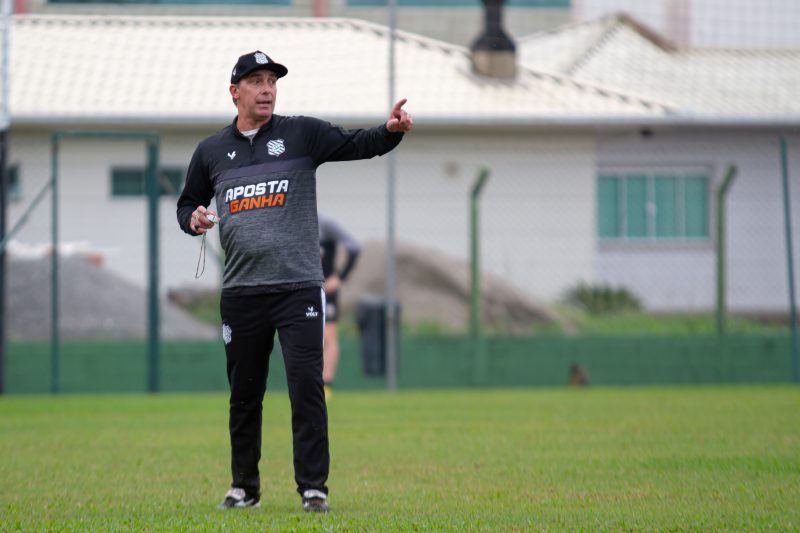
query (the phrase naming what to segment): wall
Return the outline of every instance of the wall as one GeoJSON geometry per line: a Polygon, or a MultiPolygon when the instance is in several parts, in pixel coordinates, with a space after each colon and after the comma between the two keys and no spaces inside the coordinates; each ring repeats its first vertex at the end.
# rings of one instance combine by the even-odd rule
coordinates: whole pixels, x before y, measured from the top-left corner
{"type": "MultiPolygon", "coordinates": [[[[661,245],[599,246],[597,276],[610,284],[627,286],[642,297],[649,308],[662,311],[711,310],[715,302],[715,193],[729,164],[736,164],[738,172],[729,191],[727,210],[727,295],[729,310],[752,313],[785,313],[788,309],[788,286],[786,264],[783,201],[778,133],[739,133],[708,130],[691,132],[659,131],[646,138],[635,132],[604,135],[598,138],[598,161],[600,165],[638,165],[655,167],[682,164],[708,167],[713,178],[710,219],[711,241],[700,245],[667,246],[661,245]]],[[[800,159],[795,140],[789,168],[797,169],[800,159]]],[[[792,204],[797,205],[800,200],[800,189],[795,185],[792,189],[792,204]]],[[[794,209],[794,235],[800,228],[800,214],[794,209]]]]}
{"type": "MultiPolygon", "coordinates": [[[[625,285],[641,296],[649,309],[659,311],[711,310],[715,302],[714,191],[730,162],[737,165],[739,171],[730,190],[728,209],[728,306],[733,312],[784,313],[788,304],[782,188],[777,134],[709,131],[684,132],[664,130],[644,139],[635,131],[605,132],[595,139],[589,134],[484,131],[479,135],[456,131],[419,130],[406,138],[397,153],[397,241],[434,249],[466,262],[469,257],[469,193],[482,166],[492,171],[480,201],[482,269],[503,279],[541,301],[556,302],[567,288],[581,281],[625,285]],[[711,240],[698,245],[622,246],[596,243],[596,169],[610,165],[690,165],[707,167],[713,177],[710,218],[711,240]]],[[[60,240],[102,254],[109,268],[143,287],[146,279],[146,203],[144,198],[110,198],[110,166],[118,164],[144,165],[144,143],[125,141],[63,141],[59,185],[61,201],[60,240]]],[[[365,161],[325,164],[318,170],[318,201],[320,209],[338,218],[360,240],[385,240],[387,219],[386,158],[365,161]]],[[[208,253],[204,277],[194,280],[201,242],[180,232],[175,219],[175,196],[160,200],[161,289],[181,286],[215,287],[221,277],[212,251],[208,253]]],[[[49,134],[20,133],[13,133],[9,161],[19,163],[24,197],[10,206],[9,225],[16,223],[50,173],[49,134]]],[[[163,133],[161,165],[185,167],[198,140],[210,131],[163,133]]],[[[50,201],[45,199],[16,238],[23,243],[48,245],[50,232],[50,201]]],[[[790,140],[790,171],[800,165],[798,142],[790,140]]],[[[800,187],[791,188],[793,206],[800,202],[800,187]]],[[[214,231],[207,241],[211,250],[220,248],[214,231]]],[[[800,212],[794,211],[795,235],[800,234],[800,212]]]]}
{"type": "MultiPolygon", "coordinates": [[[[505,133],[486,131],[479,136],[461,132],[432,133],[416,131],[404,140],[397,154],[397,240],[431,248],[465,261],[469,258],[469,194],[481,167],[486,166],[491,173],[480,200],[482,270],[496,275],[541,300],[554,300],[577,279],[593,278],[594,232],[594,144],[589,134],[527,133],[505,133]]],[[[386,160],[376,159],[369,162],[333,163],[322,166],[318,173],[319,207],[337,218],[360,239],[384,240],[386,235],[386,160]]]]}
{"type": "MultiPolygon", "coordinates": [[[[556,299],[568,284],[593,277],[594,231],[594,142],[590,134],[553,134],[484,132],[478,135],[461,132],[416,131],[407,137],[397,152],[397,241],[435,249],[467,262],[469,255],[469,192],[482,165],[492,171],[482,199],[481,214],[483,268],[541,299],[556,299]]],[[[83,247],[103,255],[107,267],[143,287],[146,282],[147,233],[146,198],[111,198],[110,168],[114,165],[145,165],[145,154],[142,142],[66,139],[60,149],[60,242],[83,243],[83,247]]],[[[385,157],[365,161],[325,164],[318,170],[318,203],[320,208],[339,219],[360,240],[386,240],[387,163],[385,157]]],[[[179,230],[175,216],[176,197],[168,196],[160,201],[161,289],[183,286],[208,287],[219,284],[219,272],[212,252],[207,255],[205,275],[199,280],[194,279],[200,246],[200,238],[191,238],[179,230]]],[[[21,165],[24,198],[12,206],[10,220],[15,222],[49,174],[49,134],[14,133],[10,160],[21,165]]],[[[167,132],[162,135],[161,166],[186,167],[197,142],[211,131],[167,132]]],[[[50,238],[49,197],[16,239],[26,243],[48,243],[50,238]]],[[[215,231],[208,238],[209,248],[220,249],[215,231]]]]}

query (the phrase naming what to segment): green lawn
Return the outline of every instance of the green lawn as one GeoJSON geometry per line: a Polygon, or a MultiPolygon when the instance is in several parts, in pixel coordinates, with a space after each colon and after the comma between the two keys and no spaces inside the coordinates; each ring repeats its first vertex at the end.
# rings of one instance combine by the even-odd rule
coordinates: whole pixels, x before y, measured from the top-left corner
{"type": "Polygon", "coordinates": [[[269,393],[266,400],[261,508],[223,512],[214,509],[228,485],[227,397],[221,394],[156,395],[13,396],[0,399],[0,531],[254,531],[327,530],[355,531],[576,530],[643,531],[666,530],[800,530],[800,386],[683,387],[413,391],[394,393],[336,391],[329,408],[332,457],[330,515],[304,515],[293,485],[288,403],[284,392],[269,393]]]}

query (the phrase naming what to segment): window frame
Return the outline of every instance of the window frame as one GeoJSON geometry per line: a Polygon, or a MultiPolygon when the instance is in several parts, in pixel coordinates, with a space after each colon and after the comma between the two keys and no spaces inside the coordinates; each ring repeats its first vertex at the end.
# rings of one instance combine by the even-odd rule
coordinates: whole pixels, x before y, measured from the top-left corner
{"type": "Polygon", "coordinates": [[[710,246],[714,240],[712,223],[714,211],[713,196],[714,173],[712,166],[684,165],[671,165],[660,166],[636,166],[612,165],[601,167],[596,174],[596,238],[601,245],[623,245],[627,246],[650,245],[661,247],[672,245],[710,246]],[[631,207],[628,195],[628,180],[632,178],[645,178],[644,217],[644,233],[640,236],[631,234],[641,228],[631,228],[628,214],[631,207]],[[665,219],[660,217],[659,209],[664,209],[665,203],[659,203],[658,193],[659,183],[665,183],[673,179],[673,201],[669,215],[674,221],[674,228],[664,233],[665,229],[658,221],[665,219]],[[703,217],[700,222],[704,234],[692,236],[690,211],[696,212],[697,200],[702,201],[703,217]],[[609,180],[613,180],[616,202],[613,213],[607,212],[609,180]],[[698,181],[704,184],[696,201],[689,198],[688,183],[698,181]],[[608,228],[613,228],[614,234],[609,234],[608,228]]]}
{"type": "MultiPolygon", "coordinates": [[[[145,180],[146,168],[142,166],[128,165],[116,165],[109,168],[109,194],[112,199],[122,199],[139,198],[147,196],[145,180]],[[140,188],[134,192],[122,192],[118,191],[117,184],[118,173],[131,173],[137,175],[140,182],[140,188]]],[[[165,196],[176,197],[181,193],[185,179],[186,173],[186,169],[182,167],[172,166],[163,166],[159,168],[160,186],[159,197],[165,196]],[[174,191],[167,190],[164,186],[164,178],[171,186],[176,187],[174,191]]]]}

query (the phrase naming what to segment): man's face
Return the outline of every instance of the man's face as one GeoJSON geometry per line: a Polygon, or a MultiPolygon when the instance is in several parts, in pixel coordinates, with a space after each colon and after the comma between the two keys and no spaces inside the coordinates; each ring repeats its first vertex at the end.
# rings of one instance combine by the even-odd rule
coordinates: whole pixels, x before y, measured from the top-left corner
{"type": "Polygon", "coordinates": [[[254,72],[241,80],[235,85],[231,85],[230,90],[232,97],[236,100],[239,116],[246,118],[259,125],[268,121],[273,114],[277,93],[277,75],[271,71],[262,69],[254,72]]]}

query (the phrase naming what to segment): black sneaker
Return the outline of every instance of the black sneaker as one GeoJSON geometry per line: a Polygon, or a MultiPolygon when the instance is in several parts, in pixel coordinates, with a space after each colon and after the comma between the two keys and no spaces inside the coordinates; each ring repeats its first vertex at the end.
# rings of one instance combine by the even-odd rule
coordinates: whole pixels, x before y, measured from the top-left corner
{"type": "Polygon", "coordinates": [[[302,495],[303,509],[307,512],[329,512],[329,507],[326,501],[328,495],[318,490],[305,490],[302,495]]]}
{"type": "Polygon", "coordinates": [[[259,496],[247,495],[244,489],[238,488],[231,488],[226,494],[224,500],[217,506],[219,509],[242,508],[252,507],[256,508],[260,507],[260,500],[259,496]]]}

